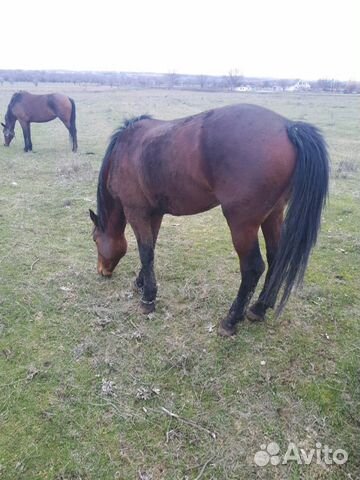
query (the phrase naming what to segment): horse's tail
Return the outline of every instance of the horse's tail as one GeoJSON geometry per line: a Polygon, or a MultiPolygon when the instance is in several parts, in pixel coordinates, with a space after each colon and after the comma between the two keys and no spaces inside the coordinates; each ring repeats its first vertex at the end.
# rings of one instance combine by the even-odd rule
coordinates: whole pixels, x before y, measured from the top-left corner
{"type": "Polygon", "coordinates": [[[69,98],[71,105],[70,126],[70,127],[69,131],[73,146],[72,150],[76,153],[77,147],[77,139],[76,118],[76,108],[74,100],[71,98],[69,98]]]}
{"type": "Polygon", "coordinates": [[[303,122],[291,122],[287,127],[287,133],[290,140],[297,149],[297,158],[291,186],[291,194],[285,219],[282,228],[278,251],[275,257],[269,282],[262,300],[269,305],[273,304],[281,288],[283,288],[283,294],[276,312],[276,316],[280,314],[288,299],[293,287],[299,285],[303,280],[310,253],[316,242],[321,220],[321,215],[327,199],[329,178],[329,158],[325,141],[318,129],[311,125],[303,122]]]}

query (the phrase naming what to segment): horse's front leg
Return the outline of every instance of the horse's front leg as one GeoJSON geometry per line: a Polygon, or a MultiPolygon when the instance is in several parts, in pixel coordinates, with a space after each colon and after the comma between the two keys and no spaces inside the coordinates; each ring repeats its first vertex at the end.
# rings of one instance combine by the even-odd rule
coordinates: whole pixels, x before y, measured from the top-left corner
{"type": "Polygon", "coordinates": [[[22,128],[24,139],[24,145],[25,143],[24,150],[25,152],[32,151],[31,132],[30,128],[30,124],[29,122],[19,121],[20,124],[22,128]]]}
{"type": "Polygon", "coordinates": [[[136,291],[141,293],[143,292],[144,282],[144,274],[142,266],[134,282],[134,287],[136,291]]]}
{"type": "Polygon", "coordinates": [[[155,303],[157,292],[157,288],[156,279],[154,271],[154,245],[147,242],[140,241],[138,244],[140,258],[142,266],[143,278],[142,296],[140,306],[143,313],[146,314],[153,312],[155,309],[155,303]]]}
{"type": "Polygon", "coordinates": [[[154,271],[154,250],[157,237],[161,222],[162,216],[143,216],[140,212],[126,211],[125,214],[130,224],[134,231],[137,240],[139,253],[141,264],[141,270],[135,282],[136,286],[142,291],[142,296],[140,305],[143,313],[147,314],[155,311],[155,303],[157,292],[157,288],[156,279],[154,271]]]}
{"type": "MultiPolygon", "coordinates": [[[[157,239],[163,216],[164,215],[157,214],[153,214],[150,219],[151,228],[154,250],[156,243],[157,239]]],[[[134,286],[136,291],[142,294],[143,294],[144,290],[144,270],[143,266],[142,266],[134,282],[134,286]]]]}

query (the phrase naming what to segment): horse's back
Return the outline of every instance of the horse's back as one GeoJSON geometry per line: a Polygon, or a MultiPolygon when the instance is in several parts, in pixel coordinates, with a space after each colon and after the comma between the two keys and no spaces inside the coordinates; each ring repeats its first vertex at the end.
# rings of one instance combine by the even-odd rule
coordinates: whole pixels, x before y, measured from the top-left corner
{"type": "Polygon", "coordinates": [[[50,121],[58,117],[70,118],[71,110],[72,106],[69,98],[65,95],[59,93],[49,94],[35,94],[25,91],[20,91],[13,95],[11,102],[11,107],[14,114],[20,121],[41,123],[50,121]]]}
{"type": "Polygon", "coordinates": [[[111,188],[112,192],[119,192],[123,202],[134,204],[138,201],[143,205],[160,209],[167,213],[179,215],[198,213],[219,204],[225,209],[232,207],[246,209],[248,205],[263,205],[259,216],[268,213],[269,205],[273,205],[283,193],[289,182],[295,163],[295,151],[287,136],[286,129],[288,121],[282,116],[263,108],[249,105],[235,105],[212,110],[188,117],[171,121],[145,120],[139,122],[121,138],[117,150],[116,166],[112,171],[111,188]]]}

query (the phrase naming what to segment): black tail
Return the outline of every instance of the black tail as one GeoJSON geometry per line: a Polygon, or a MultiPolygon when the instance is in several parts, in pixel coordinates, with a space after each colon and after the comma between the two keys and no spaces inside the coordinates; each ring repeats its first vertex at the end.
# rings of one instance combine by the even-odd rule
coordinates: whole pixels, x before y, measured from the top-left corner
{"type": "Polygon", "coordinates": [[[327,199],[329,178],[329,159],[326,144],[319,130],[310,124],[299,122],[295,122],[288,125],[287,129],[288,137],[297,149],[297,158],[291,186],[292,190],[288,208],[282,230],[278,251],[275,257],[269,282],[264,295],[263,301],[269,305],[273,304],[281,288],[283,288],[283,293],[276,314],[280,314],[288,299],[294,286],[298,286],[303,280],[310,253],[316,242],[321,220],[321,215],[327,199]]]}
{"type": "Polygon", "coordinates": [[[78,147],[77,143],[77,139],[76,118],[76,108],[74,100],[71,98],[68,99],[70,100],[72,107],[70,119],[70,131],[69,129],[70,135],[72,140],[73,148],[72,147],[73,152],[76,152],[78,147]]]}

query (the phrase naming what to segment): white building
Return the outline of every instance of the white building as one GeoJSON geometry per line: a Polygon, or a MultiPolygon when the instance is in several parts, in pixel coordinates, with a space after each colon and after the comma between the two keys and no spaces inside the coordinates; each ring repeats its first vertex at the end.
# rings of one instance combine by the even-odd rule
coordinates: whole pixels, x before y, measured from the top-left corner
{"type": "Polygon", "coordinates": [[[301,80],[298,80],[295,84],[286,88],[287,91],[307,91],[311,89],[311,87],[309,83],[301,80]]]}
{"type": "Polygon", "coordinates": [[[252,87],[249,85],[243,85],[238,87],[237,88],[236,86],[235,91],[240,92],[247,92],[252,91],[252,87]]]}

